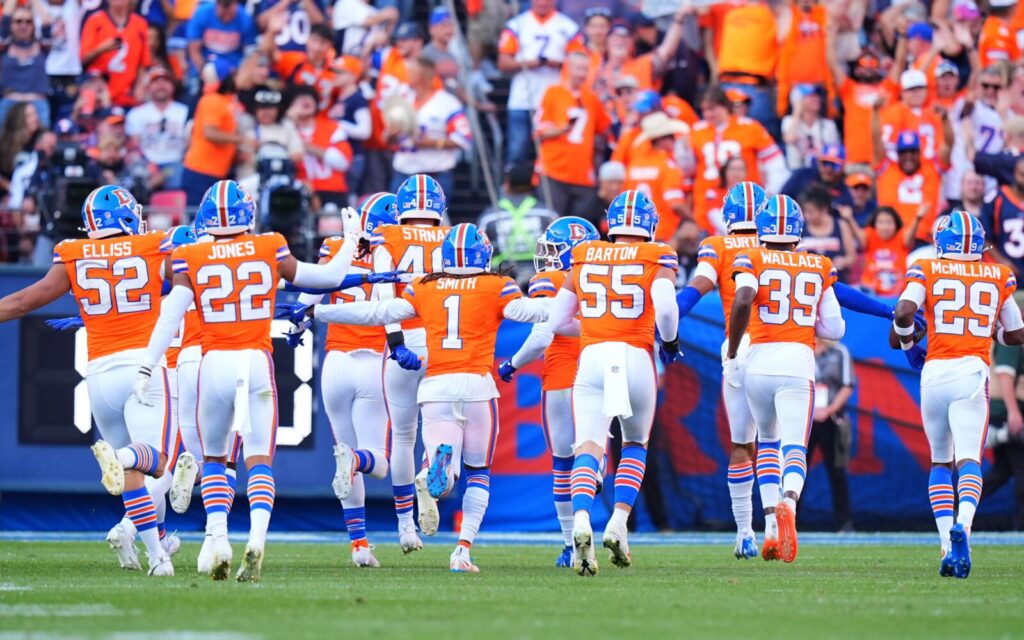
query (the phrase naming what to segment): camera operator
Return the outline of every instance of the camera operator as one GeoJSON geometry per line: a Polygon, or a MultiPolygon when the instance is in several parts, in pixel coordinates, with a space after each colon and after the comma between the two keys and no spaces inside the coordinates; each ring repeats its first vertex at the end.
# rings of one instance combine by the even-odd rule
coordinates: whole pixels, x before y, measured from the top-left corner
{"type": "Polygon", "coordinates": [[[993,463],[983,477],[983,500],[995,492],[1010,480],[1014,480],[1014,505],[1012,525],[1014,530],[1024,529],[1024,436],[1024,416],[1021,409],[1021,402],[1024,397],[1024,379],[1020,376],[1024,370],[1024,358],[1020,347],[1012,347],[996,344],[993,355],[994,373],[994,383],[991,387],[990,425],[985,447],[992,449],[993,463]]]}

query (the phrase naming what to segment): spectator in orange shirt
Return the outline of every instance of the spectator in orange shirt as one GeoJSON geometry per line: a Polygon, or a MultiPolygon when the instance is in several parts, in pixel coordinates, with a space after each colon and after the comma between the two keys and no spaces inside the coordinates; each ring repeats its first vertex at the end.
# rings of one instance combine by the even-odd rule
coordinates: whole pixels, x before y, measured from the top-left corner
{"type": "Polygon", "coordinates": [[[905,36],[908,68],[921,71],[925,76],[927,87],[927,101],[931,102],[935,98],[936,84],[936,68],[940,57],[938,48],[933,45],[934,37],[934,30],[928,22],[916,22],[907,27],[905,36]]]}
{"type": "Polygon", "coordinates": [[[204,66],[205,93],[198,102],[194,116],[190,143],[183,161],[182,186],[186,193],[186,201],[189,206],[198,206],[207,190],[217,181],[228,177],[240,145],[248,143],[238,129],[237,115],[242,110],[236,95],[234,71],[226,59],[218,58],[204,66]]]}
{"type": "Polygon", "coordinates": [[[861,252],[864,257],[864,266],[860,282],[861,286],[877,296],[897,296],[902,293],[907,266],[906,261],[909,253],[916,243],[915,237],[922,217],[926,212],[923,208],[919,210],[912,225],[905,228],[899,214],[890,206],[878,207],[867,220],[866,228],[860,228],[851,207],[839,207],[840,216],[852,232],[861,248],[861,252]]]}
{"type": "Polygon", "coordinates": [[[694,218],[701,229],[710,235],[726,235],[728,231],[722,213],[722,206],[723,200],[729,189],[733,186],[748,179],[748,172],[746,164],[743,158],[736,156],[727,159],[719,172],[721,177],[718,184],[710,187],[703,193],[700,202],[703,209],[697,209],[696,204],[698,198],[694,198],[694,218]]]}
{"type": "Polygon", "coordinates": [[[610,159],[628,166],[632,154],[644,151],[649,147],[649,142],[642,143],[638,146],[634,145],[641,133],[640,122],[647,116],[653,113],[662,111],[663,104],[660,96],[656,91],[649,89],[634,94],[635,96],[621,124],[621,129],[617,139],[610,159]]]}
{"type": "Polygon", "coordinates": [[[853,68],[852,77],[846,71],[846,65],[839,63],[834,47],[830,46],[828,62],[837,86],[844,113],[843,122],[844,144],[846,148],[848,161],[855,164],[871,164],[873,156],[871,136],[864,134],[869,131],[872,105],[881,100],[887,102],[893,99],[896,93],[895,79],[899,72],[894,66],[888,77],[883,73],[879,59],[874,54],[865,53],[859,57],[853,68]]]}
{"type": "Polygon", "coordinates": [[[952,110],[956,102],[966,94],[966,88],[960,89],[960,81],[959,68],[951,62],[945,59],[940,59],[935,69],[935,96],[934,103],[941,106],[948,111],[952,110]]]}
{"type": "Polygon", "coordinates": [[[633,144],[649,143],[646,153],[634,153],[627,167],[625,189],[641,191],[650,198],[660,218],[655,240],[662,241],[670,239],[674,234],[681,220],[690,216],[683,189],[684,180],[682,172],[673,158],[677,138],[689,134],[689,127],[680,121],[671,118],[663,112],[656,112],[645,117],[641,123],[641,134],[633,144]]]}
{"type": "Polygon", "coordinates": [[[260,47],[270,58],[273,70],[286,85],[295,86],[303,85],[314,87],[319,95],[318,110],[325,111],[331,108],[338,97],[335,74],[331,66],[335,56],[333,44],[334,34],[331,28],[325,24],[315,24],[311,27],[305,47],[305,51],[283,51],[275,43],[279,33],[286,27],[289,16],[288,12],[278,11],[269,17],[267,31],[261,36],[260,47]]]}
{"type": "Polygon", "coordinates": [[[915,131],[921,140],[921,152],[925,160],[934,159],[940,146],[944,144],[942,120],[935,110],[927,108],[926,104],[928,99],[927,78],[923,71],[909,68],[900,75],[901,96],[899,101],[886,107],[881,113],[882,138],[885,149],[891,158],[895,158],[895,144],[897,135],[904,131],[915,131]]]}
{"type": "Polygon", "coordinates": [[[326,117],[317,107],[319,95],[315,88],[300,85],[294,89],[292,101],[287,114],[294,124],[304,144],[303,162],[298,168],[297,177],[308,185],[317,196],[321,204],[332,203],[340,208],[348,205],[346,173],[352,160],[352,150],[346,138],[344,130],[338,123],[326,117]]]}
{"type": "Polygon", "coordinates": [[[760,0],[749,0],[746,4],[734,8],[726,13],[722,22],[722,31],[719,49],[708,60],[713,74],[724,89],[741,88],[748,92],[751,97],[750,116],[765,125],[773,135],[778,135],[779,123],[771,93],[771,84],[774,78],[779,55],[777,19],[767,2],[760,0]]]}
{"type": "Polygon", "coordinates": [[[606,132],[611,124],[609,116],[595,94],[585,86],[590,61],[585,53],[575,51],[568,54],[568,80],[551,86],[544,93],[536,117],[535,137],[539,145],[538,170],[546,184],[543,191],[550,208],[560,215],[579,215],[593,200],[595,139],[606,132]]]}
{"type": "Polygon", "coordinates": [[[988,67],[991,63],[1000,61],[1015,62],[1020,58],[1021,53],[1016,35],[1011,28],[1011,20],[1017,5],[1017,0],[989,0],[989,15],[983,24],[981,33],[978,40],[978,51],[981,67],[988,67]]]}
{"type": "Polygon", "coordinates": [[[779,31],[781,42],[778,67],[776,71],[777,80],[776,107],[779,117],[785,115],[790,106],[790,91],[800,83],[824,87],[826,111],[835,93],[833,82],[827,63],[827,9],[815,0],[795,0],[783,9],[779,17],[779,31]]]}
{"type": "Polygon", "coordinates": [[[636,55],[633,31],[628,23],[621,21],[614,22],[608,34],[606,59],[599,72],[597,83],[606,86],[614,86],[617,78],[627,75],[634,77],[637,81],[640,90],[653,88],[660,89],[662,76],[669,62],[673,60],[682,38],[684,20],[693,10],[689,3],[684,3],[673,19],[660,44],[650,52],[642,55],[636,55]]]}
{"type": "Polygon", "coordinates": [[[113,103],[126,107],[134,106],[136,102],[133,93],[135,81],[151,63],[146,20],[132,11],[132,0],[108,0],[106,8],[97,10],[88,17],[82,27],[80,50],[84,70],[101,72],[106,78],[113,103]]]}

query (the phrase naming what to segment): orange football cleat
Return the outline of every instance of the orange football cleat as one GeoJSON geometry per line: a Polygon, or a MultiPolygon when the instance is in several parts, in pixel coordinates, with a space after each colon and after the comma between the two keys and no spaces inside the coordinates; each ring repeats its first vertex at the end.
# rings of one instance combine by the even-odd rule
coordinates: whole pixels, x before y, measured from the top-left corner
{"type": "Polygon", "coordinates": [[[765,539],[763,543],[761,552],[762,558],[766,561],[773,561],[781,559],[779,547],[779,541],[776,539],[765,539]]]}
{"type": "Polygon", "coordinates": [[[788,563],[794,562],[797,556],[798,544],[795,517],[795,512],[789,505],[784,502],[780,502],[776,508],[776,515],[779,531],[779,537],[778,541],[780,558],[785,562],[788,563]]]}

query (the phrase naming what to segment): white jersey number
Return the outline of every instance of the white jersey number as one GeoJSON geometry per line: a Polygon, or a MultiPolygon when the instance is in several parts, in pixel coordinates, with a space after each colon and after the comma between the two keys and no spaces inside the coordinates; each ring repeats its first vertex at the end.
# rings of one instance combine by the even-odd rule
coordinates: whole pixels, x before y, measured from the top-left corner
{"type": "Polygon", "coordinates": [[[801,272],[794,275],[787,271],[779,269],[766,269],[759,274],[759,287],[768,287],[770,304],[759,305],[758,311],[761,321],[767,324],[780,325],[790,320],[799,326],[810,327],[815,325],[817,305],[822,292],[823,280],[819,273],[801,272]]]}
{"type": "Polygon", "coordinates": [[[996,284],[982,281],[970,283],[953,279],[940,279],[933,284],[932,295],[938,298],[933,308],[934,320],[934,329],[937,334],[964,335],[966,330],[976,337],[985,338],[991,337],[993,325],[998,312],[999,290],[996,284]],[[965,306],[973,317],[964,317],[965,306]]]}
{"type": "Polygon", "coordinates": [[[196,284],[202,286],[210,285],[211,281],[216,281],[216,285],[204,289],[200,296],[200,306],[204,322],[217,323],[271,319],[273,310],[270,300],[266,298],[276,284],[273,279],[271,267],[265,262],[252,261],[240,263],[234,270],[229,266],[224,264],[210,264],[202,266],[196,273],[196,284]],[[245,283],[238,295],[238,303],[224,302],[235,292],[236,284],[245,283]],[[257,301],[258,296],[264,299],[257,301]]]}
{"type": "Polygon", "coordinates": [[[638,282],[627,282],[626,278],[642,278],[644,271],[643,265],[614,265],[586,264],[581,269],[579,283],[579,287],[582,292],[593,297],[593,303],[583,298],[580,302],[580,313],[583,318],[600,318],[610,312],[612,316],[622,319],[637,319],[643,314],[645,298],[643,286],[638,282]]]}
{"type": "Polygon", "coordinates": [[[441,250],[440,246],[434,248],[430,254],[430,265],[425,264],[425,246],[412,244],[408,246],[405,252],[394,268],[398,271],[407,272],[417,274],[428,274],[440,270],[442,265],[441,250]]]}
{"type": "Polygon", "coordinates": [[[131,313],[147,311],[151,308],[151,294],[138,294],[149,282],[148,264],[141,256],[133,256],[115,260],[111,266],[109,260],[76,260],[76,281],[82,290],[96,293],[96,303],[85,297],[78,299],[83,311],[86,315],[105,315],[115,308],[118,313],[131,313]],[[94,270],[108,271],[112,279],[108,280],[93,275],[94,270]]]}
{"type": "Polygon", "coordinates": [[[460,295],[452,295],[445,298],[443,305],[447,313],[447,327],[446,336],[442,339],[441,344],[442,349],[455,350],[462,349],[463,345],[463,340],[459,335],[461,299],[460,295]]]}

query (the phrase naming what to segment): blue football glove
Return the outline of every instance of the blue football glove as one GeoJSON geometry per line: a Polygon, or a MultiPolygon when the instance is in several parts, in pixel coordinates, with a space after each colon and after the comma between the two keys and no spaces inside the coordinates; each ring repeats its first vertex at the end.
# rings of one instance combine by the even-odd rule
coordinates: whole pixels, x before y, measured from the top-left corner
{"type": "Polygon", "coordinates": [[[304,344],[303,335],[308,328],[310,323],[307,320],[300,324],[293,324],[289,331],[285,335],[286,340],[289,347],[294,349],[304,344]]]}
{"type": "Polygon", "coordinates": [[[914,320],[915,328],[915,332],[923,330],[927,331],[927,322],[923,312],[919,310],[919,311],[915,313],[914,320]]]}
{"type": "Polygon", "coordinates": [[[418,355],[403,345],[399,345],[393,349],[389,357],[397,362],[401,368],[414,371],[421,369],[422,363],[418,355]]]}
{"type": "Polygon", "coordinates": [[[389,271],[387,272],[371,273],[367,274],[367,283],[371,284],[390,283],[402,283],[402,275],[408,275],[408,273],[404,271],[389,271]]]}
{"type": "Polygon", "coordinates": [[[658,352],[659,358],[663,365],[668,365],[679,360],[681,362],[683,357],[680,351],[679,346],[678,337],[674,341],[667,341],[661,340],[658,352]]]}
{"type": "Polygon", "coordinates": [[[915,370],[919,371],[923,368],[927,354],[926,348],[918,344],[903,352],[910,366],[915,370]]]}
{"type": "Polygon", "coordinates": [[[277,319],[288,319],[293,325],[300,326],[308,320],[306,313],[310,306],[297,303],[279,303],[275,305],[275,313],[274,317],[277,319]]]}
{"type": "Polygon", "coordinates": [[[500,379],[505,382],[511,382],[517,369],[511,364],[511,360],[507,360],[501,363],[499,367],[498,372],[500,379]]]}
{"type": "Polygon", "coordinates": [[[84,322],[80,316],[72,316],[74,317],[59,318],[47,320],[44,322],[53,329],[59,331],[63,331],[80,328],[84,326],[84,322]]]}

